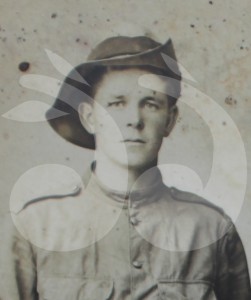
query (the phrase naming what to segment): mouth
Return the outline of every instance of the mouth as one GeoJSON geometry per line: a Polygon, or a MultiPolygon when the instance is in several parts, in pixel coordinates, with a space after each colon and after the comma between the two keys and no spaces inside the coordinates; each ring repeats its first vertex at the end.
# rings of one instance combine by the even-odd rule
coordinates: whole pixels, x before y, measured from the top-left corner
{"type": "Polygon", "coordinates": [[[141,139],[126,139],[121,142],[127,143],[136,144],[145,144],[145,141],[141,139]]]}

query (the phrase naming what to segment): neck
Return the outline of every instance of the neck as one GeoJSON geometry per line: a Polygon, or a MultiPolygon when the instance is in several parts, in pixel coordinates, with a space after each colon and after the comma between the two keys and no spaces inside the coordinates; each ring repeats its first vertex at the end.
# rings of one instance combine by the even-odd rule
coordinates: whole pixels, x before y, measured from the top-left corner
{"type": "Polygon", "coordinates": [[[151,172],[145,172],[157,165],[157,160],[154,161],[143,167],[131,167],[119,164],[115,162],[101,156],[96,153],[95,157],[96,163],[95,173],[100,182],[109,188],[115,190],[123,191],[124,192],[129,191],[133,188],[134,189],[138,189],[143,188],[147,186],[152,183],[152,179],[151,172]],[[144,180],[139,180],[138,181],[139,177],[144,174],[144,180]]]}

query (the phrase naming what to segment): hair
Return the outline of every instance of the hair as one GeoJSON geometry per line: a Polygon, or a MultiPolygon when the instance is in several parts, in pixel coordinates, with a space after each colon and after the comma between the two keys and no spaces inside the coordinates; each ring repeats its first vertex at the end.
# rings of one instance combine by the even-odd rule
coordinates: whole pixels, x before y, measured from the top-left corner
{"type": "MultiPolygon", "coordinates": [[[[162,69],[148,65],[140,65],[122,66],[124,65],[119,66],[115,66],[109,65],[111,66],[95,66],[88,74],[84,79],[88,82],[89,86],[86,86],[84,91],[89,97],[93,99],[101,82],[105,75],[113,71],[121,71],[131,69],[136,69],[141,70],[152,73],[153,74],[166,77],[171,77],[177,79],[179,82],[181,79],[181,77],[176,75],[176,77],[175,77],[169,73],[162,69]]],[[[167,95],[167,99],[168,101],[169,107],[175,106],[176,103],[178,98],[167,95]]]]}

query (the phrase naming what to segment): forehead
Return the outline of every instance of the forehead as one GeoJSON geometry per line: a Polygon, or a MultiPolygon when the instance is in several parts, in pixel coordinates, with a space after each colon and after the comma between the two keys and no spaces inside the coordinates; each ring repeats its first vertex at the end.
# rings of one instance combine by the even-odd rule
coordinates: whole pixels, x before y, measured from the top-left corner
{"type": "Polygon", "coordinates": [[[127,94],[134,91],[138,91],[146,93],[165,92],[167,88],[167,84],[165,80],[161,76],[154,74],[148,70],[144,70],[135,68],[130,68],[123,70],[111,70],[104,74],[97,87],[96,93],[103,93],[114,94],[118,93],[123,94],[127,94]],[[150,75],[152,80],[155,84],[154,83],[154,87],[148,88],[140,84],[140,79],[146,75],[150,75]]]}

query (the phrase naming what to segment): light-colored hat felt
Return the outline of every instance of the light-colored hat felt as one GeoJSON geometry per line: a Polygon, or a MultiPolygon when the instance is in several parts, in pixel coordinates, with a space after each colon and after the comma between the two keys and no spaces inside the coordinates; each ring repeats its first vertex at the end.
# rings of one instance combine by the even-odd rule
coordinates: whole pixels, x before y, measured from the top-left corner
{"type": "Polygon", "coordinates": [[[90,93],[91,87],[88,82],[88,77],[100,68],[109,67],[116,67],[135,68],[140,67],[149,68],[149,70],[158,70],[160,74],[174,79],[175,87],[175,94],[173,98],[178,98],[180,94],[180,84],[181,76],[177,62],[172,42],[170,38],[166,43],[161,44],[147,37],[143,36],[133,37],[117,36],[105,40],[99,44],[93,49],[88,58],[86,63],[81,64],[72,70],[65,79],[62,85],[57,98],[51,109],[47,111],[46,116],[49,123],[57,133],[67,140],[79,146],[91,149],[95,149],[95,145],[94,136],[88,133],[81,124],[78,114],[78,107],[81,102],[91,100],[90,93]],[[66,113],[59,117],[55,117],[55,109],[66,113]],[[167,64],[165,58],[167,58],[172,62],[167,64]]]}

